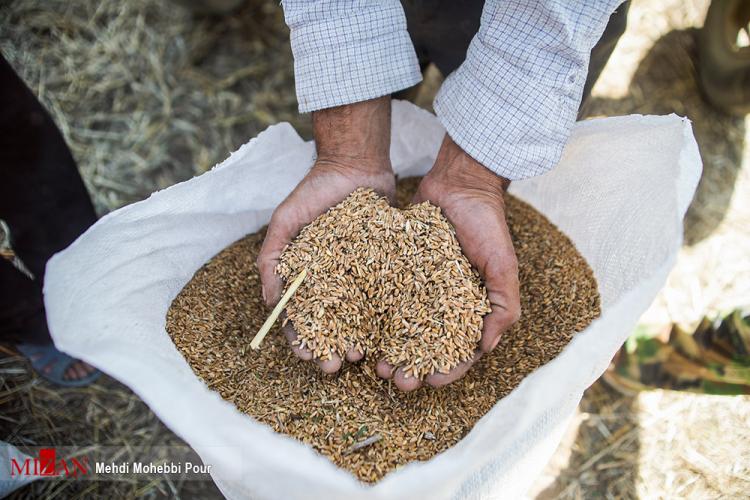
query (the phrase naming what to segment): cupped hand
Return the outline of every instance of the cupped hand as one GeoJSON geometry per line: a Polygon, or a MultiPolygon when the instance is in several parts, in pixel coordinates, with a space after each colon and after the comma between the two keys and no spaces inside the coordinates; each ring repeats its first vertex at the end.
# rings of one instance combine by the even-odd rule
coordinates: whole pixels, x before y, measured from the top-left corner
{"type": "MultiPolygon", "coordinates": [[[[436,373],[428,376],[424,382],[434,387],[446,385],[462,377],[483,354],[492,351],[498,344],[501,334],[516,322],[520,315],[520,303],[517,261],[505,218],[503,193],[509,183],[474,160],[446,135],[434,166],[421,182],[413,201],[417,203],[427,201],[441,208],[443,213],[455,228],[458,240],[464,253],[472,265],[476,267],[487,289],[492,311],[484,317],[481,340],[472,360],[462,363],[446,374],[436,373]]],[[[377,364],[377,372],[382,378],[393,379],[398,388],[407,391],[419,388],[423,382],[413,377],[407,376],[400,367],[394,367],[382,360],[377,364]]]]}
{"type": "MultiPolygon", "coordinates": [[[[293,191],[275,210],[269,223],[267,233],[257,260],[262,286],[264,300],[270,307],[279,301],[283,288],[283,282],[275,271],[282,251],[291,240],[298,235],[301,229],[360,187],[370,188],[392,200],[395,193],[395,180],[389,157],[390,133],[390,97],[385,97],[350,105],[313,112],[313,126],[317,152],[317,159],[313,167],[293,191]]],[[[293,352],[303,360],[313,360],[312,351],[294,344],[297,335],[289,321],[282,329],[291,344],[293,352]]],[[[325,373],[335,373],[342,365],[342,359],[333,352],[330,360],[315,360],[325,373]]],[[[353,362],[361,359],[364,354],[353,350],[345,354],[346,359],[353,362]]]]}

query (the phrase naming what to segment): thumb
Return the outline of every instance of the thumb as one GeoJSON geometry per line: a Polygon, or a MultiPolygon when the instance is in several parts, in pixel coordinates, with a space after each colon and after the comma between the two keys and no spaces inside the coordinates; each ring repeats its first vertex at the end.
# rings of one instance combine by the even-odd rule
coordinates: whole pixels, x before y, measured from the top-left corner
{"type": "Polygon", "coordinates": [[[266,235],[256,261],[256,266],[258,267],[262,285],[263,301],[269,306],[275,305],[280,299],[284,285],[282,279],[275,271],[282,252],[287,245],[298,233],[303,224],[295,223],[294,219],[289,217],[284,206],[280,205],[274,213],[269,223],[266,235]]]}

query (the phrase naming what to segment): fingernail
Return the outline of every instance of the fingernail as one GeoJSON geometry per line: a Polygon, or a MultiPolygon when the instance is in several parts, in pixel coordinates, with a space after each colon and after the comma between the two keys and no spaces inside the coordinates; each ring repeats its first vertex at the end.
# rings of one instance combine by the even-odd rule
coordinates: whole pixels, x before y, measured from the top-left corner
{"type": "Polygon", "coordinates": [[[498,336],[493,342],[490,348],[490,351],[494,350],[498,344],[500,340],[500,336],[498,336]]]}

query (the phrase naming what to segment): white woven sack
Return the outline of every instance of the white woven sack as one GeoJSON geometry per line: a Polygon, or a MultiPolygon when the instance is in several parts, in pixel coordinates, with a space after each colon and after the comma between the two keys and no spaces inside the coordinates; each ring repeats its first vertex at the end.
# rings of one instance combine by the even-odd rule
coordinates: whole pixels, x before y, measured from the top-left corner
{"type": "MultiPolygon", "coordinates": [[[[52,258],[46,269],[45,302],[52,334],[57,347],[102,369],[137,393],[167,426],[188,442],[213,469],[213,479],[228,498],[381,499],[516,497],[523,494],[547,462],[584,391],[601,373],[664,282],[682,242],[682,219],[700,177],[701,162],[689,121],[673,116],[631,116],[578,122],[557,168],[543,176],[513,183],[510,191],[535,206],[571,238],[594,270],[602,296],[603,316],[576,337],[556,359],[535,372],[490,411],[459,444],[426,462],[408,464],[370,487],[303,444],[280,434],[240,413],[197,379],[165,332],[165,315],[174,297],[206,261],[229,244],[267,224],[273,209],[294,187],[313,162],[314,144],[304,142],[287,122],[272,126],[209,172],[105,216],[68,248],[52,258]]],[[[405,102],[394,102],[392,156],[395,171],[403,176],[424,174],[432,164],[444,132],[436,117],[405,102]]]]}

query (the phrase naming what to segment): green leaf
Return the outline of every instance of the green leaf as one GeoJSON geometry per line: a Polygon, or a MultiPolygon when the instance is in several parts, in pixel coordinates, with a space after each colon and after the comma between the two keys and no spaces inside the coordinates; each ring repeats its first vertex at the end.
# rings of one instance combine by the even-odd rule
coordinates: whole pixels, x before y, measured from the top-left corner
{"type": "Polygon", "coordinates": [[[738,384],[729,384],[709,381],[707,380],[703,380],[701,386],[702,392],[714,395],[739,395],[746,394],[748,387],[738,384]]]}
{"type": "Polygon", "coordinates": [[[637,353],[638,359],[642,362],[655,358],[659,351],[661,343],[657,340],[653,338],[647,337],[641,337],[636,340],[637,344],[637,353]]]}

